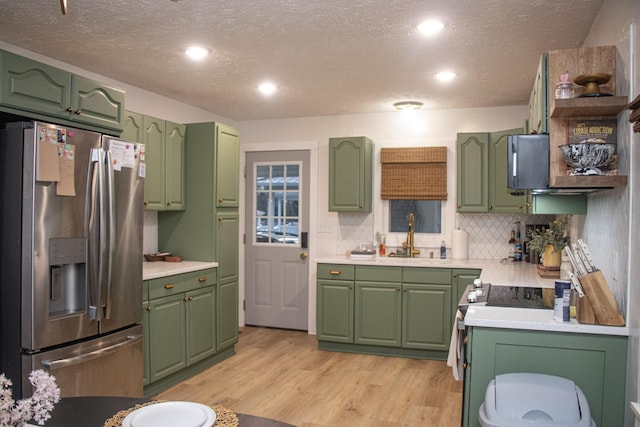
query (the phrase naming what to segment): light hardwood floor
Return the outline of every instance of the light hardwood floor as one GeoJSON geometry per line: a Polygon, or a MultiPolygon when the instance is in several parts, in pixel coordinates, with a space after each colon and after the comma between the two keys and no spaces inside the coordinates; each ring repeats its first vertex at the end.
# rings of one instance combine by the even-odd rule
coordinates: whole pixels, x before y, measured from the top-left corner
{"type": "Polygon", "coordinates": [[[454,380],[451,371],[443,361],[420,360],[322,351],[318,350],[315,336],[303,332],[264,328],[246,327],[241,329],[236,355],[154,397],[167,400],[187,400],[210,405],[220,404],[234,411],[278,420],[302,427],[335,426],[416,426],[459,427],[461,417],[462,383],[454,380]]]}

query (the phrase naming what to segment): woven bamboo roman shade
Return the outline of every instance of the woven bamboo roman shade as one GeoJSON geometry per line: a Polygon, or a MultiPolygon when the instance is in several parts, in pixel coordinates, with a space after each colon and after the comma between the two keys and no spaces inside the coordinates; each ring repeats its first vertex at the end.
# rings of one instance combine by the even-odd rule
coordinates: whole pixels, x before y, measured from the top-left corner
{"type": "Polygon", "coordinates": [[[381,148],[382,175],[381,184],[381,198],[397,200],[447,200],[447,147],[410,147],[408,148],[381,148]]]}

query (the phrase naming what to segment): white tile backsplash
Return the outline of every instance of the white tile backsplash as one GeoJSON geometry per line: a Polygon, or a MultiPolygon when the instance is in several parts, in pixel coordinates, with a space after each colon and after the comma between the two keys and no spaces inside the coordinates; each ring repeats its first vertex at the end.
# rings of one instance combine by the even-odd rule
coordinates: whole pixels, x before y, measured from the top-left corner
{"type": "Polygon", "coordinates": [[[158,251],[157,224],[158,226],[157,215],[157,211],[144,211],[143,243],[143,254],[157,253],[158,251]]]}

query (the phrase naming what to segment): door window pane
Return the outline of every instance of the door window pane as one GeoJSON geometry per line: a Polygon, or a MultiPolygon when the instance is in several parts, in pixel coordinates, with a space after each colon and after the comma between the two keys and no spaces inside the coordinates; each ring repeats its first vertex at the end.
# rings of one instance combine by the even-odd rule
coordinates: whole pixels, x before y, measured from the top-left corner
{"type": "Polygon", "coordinates": [[[264,164],[256,165],[256,178],[254,192],[256,210],[254,220],[256,225],[254,243],[259,244],[276,244],[299,245],[299,193],[300,163],[284,164],[264,164]]]}

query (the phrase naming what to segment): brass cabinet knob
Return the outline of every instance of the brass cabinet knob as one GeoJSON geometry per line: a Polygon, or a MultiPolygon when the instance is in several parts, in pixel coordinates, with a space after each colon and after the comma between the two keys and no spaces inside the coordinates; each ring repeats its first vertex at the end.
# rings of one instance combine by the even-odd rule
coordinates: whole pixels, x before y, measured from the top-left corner
{"type": "Polygon", "coordinates": [[[172,202],[170,201],[166,203],[167,206],[171,206],[172,204],[172,202]]]}
{"type": "Polygon", "coordinates": [[[305,260],[308,256],[307,252],[302,252],[299,256],[301,260],[305,260]]]}
{"type": "Polygon", "coordinates": [[[489,206],[489,209],[492,210],[493,208],[493,206],[489,206]]]}
{"type": "Polygon", "coordinates": [[[341,271],[337,270],[331,270],[330,273],[332,275],[341,275],[341,271]]]}
{"type": "Polygon", "coordinates": [[[146,308],[147,313],[148,312],[152,311],[152,306],[151,308],[150,306],[146,308]]]}
{"type": "Polygon", "coordinates": [[[69,107],[65,110],[70,113],[74,110],[70,107],[69,107]]]}
{"type": "Polygon", "coordinates": [[[222,199],[221,197],[219,200],[218,198],[218,203],[223,203],[224,201],[223,197],[222,199]]]}
{"type": "Polygon", "coordinates": [[[172,289],[176,286],[173,284],[167,284],[163,286],[165,287],[163,288],[168,289],[172,289]]]}
{"type": "Polygon", "coordinates": [[[354,286],[350,285],[349,284],[348,289],[352,289],[353,287],[354,286]]]}
{"type": "Polygon", "coordinates": [[[74,111],[74,114],[79,115],[82,113],[81,110],[77,109],[79,110],[74,111]]]}
{"type": "Polygon", "coordinates": [[[397,287],[396,290],[397,291],[399,292],[401,290],[400,287],[397,287]]]}
{"type": "Polygon", "coordinates": [[[202,276],[198,278],[198,280],[201,284],[202,283],[207,281],[207,276],[202,276]]]}
{"type": "Polygon", "coordinates": [[[147,200],[146,202],[145,200],[143,203],[144,206],[147,206],[148,204],[147,200]]]}

